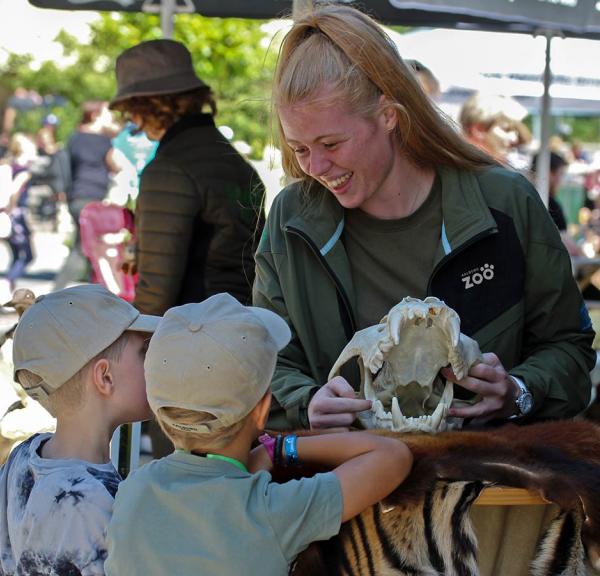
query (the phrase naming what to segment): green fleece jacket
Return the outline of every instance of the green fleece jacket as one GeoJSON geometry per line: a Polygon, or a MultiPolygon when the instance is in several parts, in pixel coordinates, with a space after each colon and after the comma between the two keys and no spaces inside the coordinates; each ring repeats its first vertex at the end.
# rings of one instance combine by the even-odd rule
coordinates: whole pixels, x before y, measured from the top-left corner
{"type": "MultiPolygon", "coordinates": [[[[443,300],[460,314],[462,332],[477,340],[483,352],[494,352],[509,372],[524,381],[534,396],[534,408],[528,419],[572,417],[584,409],[590,397],[589,371],[595,364],[595,353],[591,347],[594,335],[587,310],[572,275],[570,260],[558,233],[535,189],[519,174],[497,167],[478,172],[441,169],[443,222],[438,250],[426,292],[443,300]]],[[[354,292],[348,259],[343,244],[344,210],[330,193],[315,183],[306,191],[299,182],[284,189],[274,201],[256,256],[257,267],[253,295],[255,305],[271,309],[286,319],[293,333],[292,341],[280,354],[272,383],[274,399],[269,426],[280,429],[308,427],[307,408],[314,392],[325,383],[330,369],[355,330],[354,292]]],[[[408,294],[398,294],[398,302],[408,294]]]]}

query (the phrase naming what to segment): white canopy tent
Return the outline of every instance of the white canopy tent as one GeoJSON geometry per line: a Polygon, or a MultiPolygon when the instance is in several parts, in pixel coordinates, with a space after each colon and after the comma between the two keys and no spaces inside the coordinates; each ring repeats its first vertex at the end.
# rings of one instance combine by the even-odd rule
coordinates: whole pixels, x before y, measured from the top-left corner
{"type": "MultiPolygon", "coordinates": [[[[417,59],[430,69],[439,80],[443,94],[442,106],[453,118],[459,105],[472,90],[515,97],[531,113],[537,114],[544,89],[542,81],[545,63],[545,38],[521,34],[493,32],[473,30],[422,29],[404,34],[393,34],[393,38],[403,57],[417,59]]],[[[600,115],[600,68],[597,64],[600,59],[600,42],[585,39],[557,38],[553,42],[551,51],[553,75],[553,81],[549,89],[555,114],[572,115],[600,115]]]]}

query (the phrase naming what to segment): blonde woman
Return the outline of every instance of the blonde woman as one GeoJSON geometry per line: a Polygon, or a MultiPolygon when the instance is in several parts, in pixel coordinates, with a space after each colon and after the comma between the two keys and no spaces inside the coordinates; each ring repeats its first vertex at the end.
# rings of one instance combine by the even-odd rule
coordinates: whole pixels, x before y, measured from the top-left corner
{"type": "Polygon", "coordinates": [[[525,178],[498,165],[490,156],[465,141],[437,112],[383,30],[371,18],[348,6],[328,5],[295,22],[283,42],[275,75],[273,100],[286,174],[299,180],[283,190],[275,200],[256,257],[255,304],[273,310],[287,319],[294,335],[290,344],[280,353],[272,384],[274,400],[269,426],[280,428],[348,427],[369,402],[354,397],[358,379],[353,374],[327,381],[328,371],[354,332],[380,321],[384,314],[404,297],[438,296],[459,313],[463,331],[478,341],[485,358],[459,383],[464,396],[480,396],[470,407],[451,410],[451,415],[481,422],[573,416],[585,408],[590,392],[589,370],[594,366],[593,333],[585,306],[572,277],[569,258],[538,194],[525,178]]]}

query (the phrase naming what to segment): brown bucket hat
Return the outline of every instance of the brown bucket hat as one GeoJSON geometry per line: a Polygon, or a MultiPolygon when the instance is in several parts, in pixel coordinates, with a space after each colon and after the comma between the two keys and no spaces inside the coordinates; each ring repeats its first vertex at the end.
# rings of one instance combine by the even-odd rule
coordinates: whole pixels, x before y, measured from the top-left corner
{"type": "Polygon", "coordinates": [[[109,108],[113,108],[118,103],[135,96],[149,96],[169,94],[175,94],[203,87],[209,87],[197,77],[193,67],[190,52],[183,44],[172,40],[160,39],[143,42],[124,51],[116,60],[117,95],[110,101],[109,108]]]}

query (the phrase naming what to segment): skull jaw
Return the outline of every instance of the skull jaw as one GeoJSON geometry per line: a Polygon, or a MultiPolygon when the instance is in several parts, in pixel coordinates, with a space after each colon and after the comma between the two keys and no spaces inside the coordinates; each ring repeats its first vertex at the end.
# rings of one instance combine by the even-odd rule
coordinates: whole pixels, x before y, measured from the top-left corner
{"type": "Polygon", "coordinates": [[[432,414],[426,414],[415,416],[407,416],[402,413],[397,397],[393,397],[391,401],[391,410],[387,411],[380,400],[374,398],[371,410],[361,412],[358,416],[360,422],[366,429],[386,429],[398,432],[416,432],[437,433],[462,426],[462,419],[456,419],[448,418],[448,412],[453,400],[453,383],[448,381],[445,385],[439,402],[432,414]]]}
{"type": "Polygon", "coordinates": [[[360,396],[372,401],[373,408],[358,417],[366,428],[380,428],[402,431],[418,430],[434,433],[453,428],[462,423],[461,419],[450,419],[445,423],[453,395],[452,389],[441,394],[435,390],[433,384],[440,369],[449,364],[458,380],[466,376],[471,366],[481,360],[481,354],[477,342],[460,333],[460,320],[457,314],[437,298],[428,297],[423,301],[408,297],[391,309],[379,324],[357,332],[342,352],[330,372],[328,381],[338,374],[341,366],[351,358],[356,356],[361,373],[360,396]],[[407,399],[413,393],[409,390],[402,390],[402,386],[411,386],[416,383],[423,389],[420,396],[407,399]],[[435,405],[435,399],[450,394],[442,407],[435,405]],[[398,397],[403,399],[406,415],[399,408],[398,397]]]}

